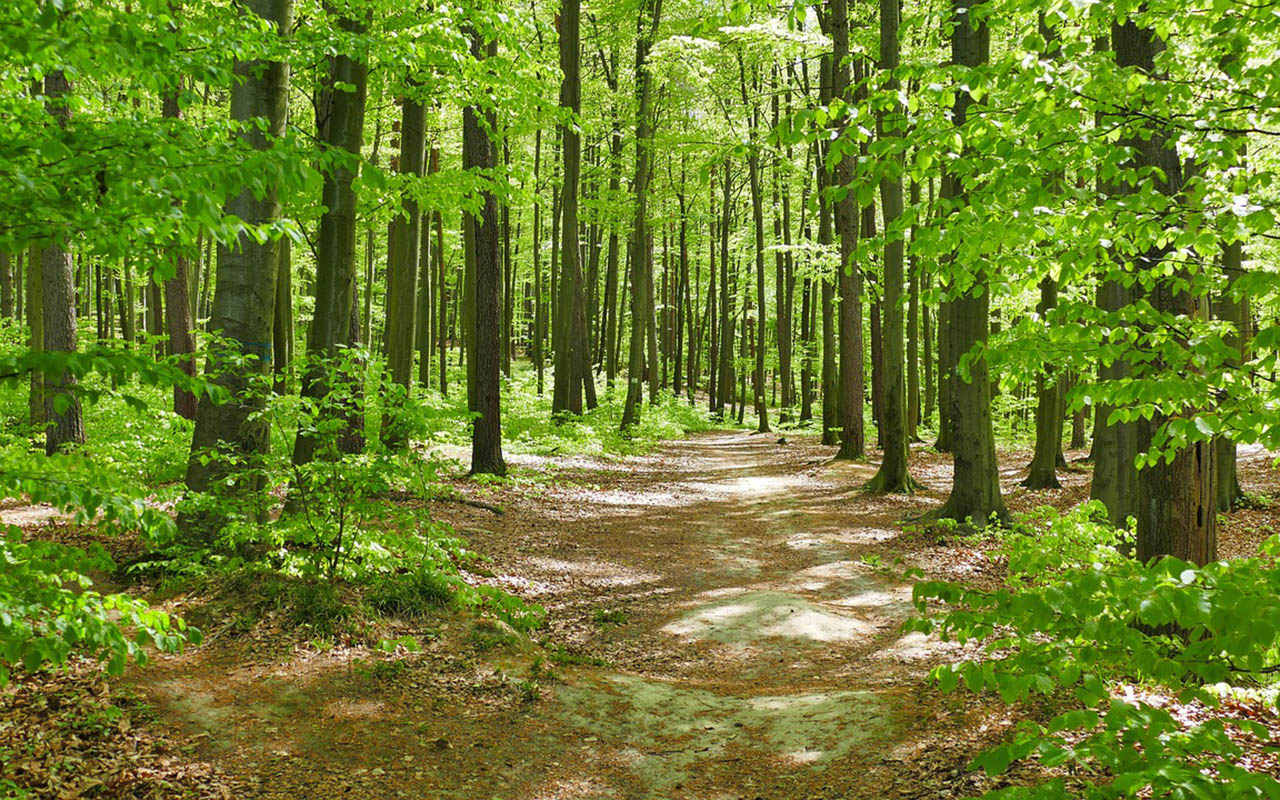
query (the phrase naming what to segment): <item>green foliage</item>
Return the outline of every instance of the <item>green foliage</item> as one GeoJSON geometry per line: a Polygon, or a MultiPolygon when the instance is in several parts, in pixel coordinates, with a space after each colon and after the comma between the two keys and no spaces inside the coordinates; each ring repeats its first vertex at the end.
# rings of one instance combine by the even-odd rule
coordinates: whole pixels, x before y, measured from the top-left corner
{"type": "Polygon", "coordinates": [[[15,664],[28,671],[65,665],[74,652],[104,662],[110,674],[120,674],[130,659],[145,664],[148,645],[169,653],[179,650],[186,641],[198,644],[202,638],[199,631],[138,599],[122,594],[103,595],[88,588],[93,584],[87,573],[110,571],[114,565],[100,546],[86,550],[47,542],[25,541],[21,529],[7,525],[0,543],[0,641],[0,687],[8,681],[15,664]]]}
{"type": "MultiPolygon", "coordinates": [[[[179,651],[185,642],[199,643],[201,632],[127,594],[101,594],[92,590],[91,574],[112,573],[116,567],[101,545],[82,548],[33,539],[16,526],[5,526],[0,551],[0,685],[7,681],[15,664],[29,670],[62,666],[75,654],[105,662],[108,673],[119,674],[130,660],[145,663],[149,645],[166,652],[179,651]]],[[[164,546],[175,538],[172,519],[154,506],[127,451],[131,447],[146,447],[146,437],[118,443],[121,463],[80,453],[48,455],[30,450],[30,441],[16,437],[0,444],[0,497],[50,506],[75,526],[91,527],[102,537],[136,534],[151,545],[164,546]]],[[[160,386],[171,380],[211,400],[217,399],[216,393],[167,364],[157,364],[151,359],[100,351],[75,357],[34,351],[0,358],[0,369],[10,384],[34,370],[52,372],[67,370],[85,379],[92,374],[115,381],[138,377],[144,386],[160,386]]],[[[80,384],[82,397],[91,401],[106,397],[89,379],[80,384]]]]}
{"type": "Polygon", "coordinates": [[[1065,570],[1082,565],[1112,565],[1126,560],[1134,541],[1133,530],[1117,530],[1110,524],[1105,506],[1098,501],[1088,501],[1063,513],[1050,506],[1042,506],[1018,517],[1012,525],[992,526],[977,534],[978,538],[994,537],[998,542],[998,553],[1007,560],[1008,581],[1014,587],[1052,581],[1065,570]]]}
{"type": "Polygon", "coordinates": [[[1201,568],[1169,557],[1144,565],[1119,553],[1128,533],[1104,531],[1095,509],[1087,507],[1055,521],[1048,513],[1038,513],[1047,542],[1043,553],[1031,531],[1010,534],[1003,547],[1010,553],[1011,588],[984,592],[945,582],[917,582],[913,598],[922,613],[931,602],[943,603],[943,611],[908,622],[908,629],[937,634],[947,641],[982,643],[985,658],[937,667],[930,674],[943,690],[992,691],[1011,704],[1038,694],[1073,699],[1072,707],[1045,723],[1021,722],[1012,741],[982,755],[974,763],[992,774],[1004,771],[1013,761],[1030,757],[1047,767],[1074,765],[1082,789],[1070,788],[1058,777],[1041,786],[1004,789],[988,796],[1014,798],[1105,798],[1138,796],[1238,798],[1278,796],[1280,780],[1249,771],[1238,763],[1242,748],[1231,736],[1232,728],[1265,738],[1266,729],[1253,721],[1222,717],[1198,724],[1184,723],[1171,708],[1117,692],[1119,682],[1146,684],[1182,703],[1196,701],[1212,708],[1219,704],[1215,684],[1249,685],[1263,683],[1280,662],[1280,570],[1273,565],[1280,539],[1269,540],[1264,556],[1211,563],[1201,568]]]}
{"type": "Polygon", "coordinates": [[[598,608],[593,611],[592,618],[596,624],[606,627],[612,625],[621,625],[626,624],[629,619],[628,613],[620,609],[610,609],[598,608]]]}

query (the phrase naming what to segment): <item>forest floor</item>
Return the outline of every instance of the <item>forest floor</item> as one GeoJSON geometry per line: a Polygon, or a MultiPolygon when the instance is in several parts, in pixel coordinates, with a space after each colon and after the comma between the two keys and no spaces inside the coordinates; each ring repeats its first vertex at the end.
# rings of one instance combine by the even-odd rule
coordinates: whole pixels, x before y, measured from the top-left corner
{"type": "MultiPolygon", "coordinates": [[[[813,438],[719,432],[665,444],[650,455],[607,461],[515,458],[520,474],[539,477],[484,489],[459,481],[459,489],[505,510],[501,515],[463,504],[432,504],[432,514],[453,523],[475,550],[493,558],[480,579],[547,607],[550,625],[527,641],[456,614],[396,625],[393,635],[411,634],[425,643],[419,654],[380,655],[343,639],[302,642],[269,620],[249,630],[210,629],[207,644],[128,674],[137,712],[123,722],[138,752],[130,797],[411,798],[533,800],[683,798],[706,800],[810,800],[967,797],[996,785],[966,767],[975,753],[1004,736],[1015,719],[1046,714],[1046,709],[1005,707],[994,698],[941,694],[925,681],[928,668],[962,653],[899,627],[913,612],[903,567],[920,567],[928,577],[996,585],[1004,568],[980,542],[921,533],[908,522],[946,499],[951,459],[920,448],[912,454],[912,470],[925,487],[913,497],[867,495],[858,488],[875,472],[871,463],[836,462],[813,438]]],[[[1078,467],[1064,474],[1064,489],[1032,493],[1017,487],[1028,453],[1002,455],[1002,481],[1011,509],[1072,505],[1087,496],[1088,472],[1078,467]]],[[[1221,535],[1223,556],[1252,551],[1269,532],[1265,511],[1234,514],[1221,535]]],[[[1280,482],[1265,453],[1242,454],[1243,480],[1250,493],[1274,493],[1280,482]]],[[[1017,766],[1001,782],[1026,778],[1017,766]]]]}

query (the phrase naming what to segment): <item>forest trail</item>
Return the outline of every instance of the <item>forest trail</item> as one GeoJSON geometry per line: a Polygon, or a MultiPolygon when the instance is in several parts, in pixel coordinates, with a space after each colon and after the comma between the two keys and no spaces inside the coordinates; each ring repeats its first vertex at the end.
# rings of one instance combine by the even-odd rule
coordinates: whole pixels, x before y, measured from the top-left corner
{"type": "MultiPolygon", "coordinates": [[[[867,496],[859,488],[874,472],[874,464],[832,462],[824,449],[807,440],[781,444],[775,435],[718,432],[666,444],[653,454],[611,463],[561,464],[551,485],[501,490],[504,516],[453,504],[432,512],[451,519],[478,551],[495,556],[489,580],[549,608],[547,647],[490,645],[458,620],[406,633],[434,635],[425,652],[406,658],[402,667],[374,669],[349,648],[277,650],[252,638],[218,640],[187,656],[163,659],[136,678],[162,721],[197,736],[194,752],[215,762],[243,797],[473,798],[513,800],[673,798],[794,800],[965,796],[978,778],[966,773],[966,735],[981,710],[927,688],[922,677],[939,656],[936,645],[898,629],[911,612],[910,586],[895,579],[902,565],[944,564],[949,577],[983,569],[959,552],[902,533],[902,520],[942,501],[943,493],[928,489],[912,497],[867,496]]],[[[946,459],[919,452],[912,467],[929,488],[948,486],[946,459]]]]}

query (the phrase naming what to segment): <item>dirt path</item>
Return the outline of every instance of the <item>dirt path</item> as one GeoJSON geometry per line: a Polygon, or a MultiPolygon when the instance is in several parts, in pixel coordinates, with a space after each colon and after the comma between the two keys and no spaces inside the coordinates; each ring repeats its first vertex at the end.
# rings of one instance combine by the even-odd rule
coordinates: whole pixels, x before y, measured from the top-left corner
{"type": "Polygon", "coordinates": [[[196,736],[194,750],[233,777],[234,794],[248,797],[469,798],[512,800],[566,798],[766,798],[770,800],[966,796],[977,780],[962,769],[973,745],[957,732],[978,724],[973,706],[931,692],[922,677],[939,652],[917,635],[902,635],[898,627],[911,612],[909,586],[893,580],[895,558],[961,576],[984,568],[956,549],[942,554],[902,533],[901,520],[941,501],[950,466],[936,456],[916,454],[913,467],[931,489],[911,498],[869,497],[858,490],[874,466],[830,462],[827,448],[735,432],[700,436],[618,464],[569,466],[540,491],[512,490],[498,498],[509,510],[503,517],[458,505],[442,509],[481,552],[494,554],[492,581],[546,606],[552,615],[546,648],[485,646],[456,619],[408,631],[436,637],[424,653],[378,668],[368,654],[341,648],[278,650],[267,637],[217,640],[193,654],[163,661],[136,678],[163,723],[196,736]]]}

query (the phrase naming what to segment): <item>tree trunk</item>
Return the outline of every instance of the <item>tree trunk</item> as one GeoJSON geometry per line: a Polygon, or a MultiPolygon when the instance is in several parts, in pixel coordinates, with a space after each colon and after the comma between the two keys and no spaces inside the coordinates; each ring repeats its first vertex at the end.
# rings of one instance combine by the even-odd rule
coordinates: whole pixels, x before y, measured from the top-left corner
{"type": "MultiPolygon", "coordinates": [[[[324,175],[321,203],[324,209],[317,232],[314,315],[307,334],[308,371],[302,378],[301,397],[315,400],[322,413],[335,414],[347,422],[348,433],[342,437],[354,443],[354,434],[361,416],[359,394],[361,390],[360,375],[335,375],[332,370],[340,348],[354,344],[350,323],[357,304],[353,292],[358,276],[356,249],[358,197],[353,184],[356,174],[341,161],[324,175]],[[336,391],[338,403],[326,403],[323,398],[336,391]],[[343,385],[330,385],[326,377],[336,377],[343,385]]],[[[368,65],[346,53],[329,57],[327,80],[318,95],[317,111],[318,137],[324,148],[357,157],[362,149],[368,78],[368,65]],[[352,87],[351,92],[336,88],[339,83],[352,87]]],[[[317,438],[298,432],[292,460],[300,466],[314,460],[317,438]]],[[[350,33],[361,34],[365,26],[354,20],[343,19],[340,25],[350,33]]]]}
{"type": "MultiPolygon", "coordinates": [[[[1036,437],[1034,451],[1027,478],[1022,481],[1022,485],[1030,489],[1061,488],[1056,474],[1057,460],[1060,452],[1064,420],[1064,386],[1055,366],[1047,361],[1044,365],[1044,374],[1037,377],[1037,406],[1035,416],[1036,437]]],[[[1040,283],[1041,295],[1037,310],[1044,325],[1048,325],[1047,315],[1057,304],[1058,289],[1056,281],[1052,276],[1046,276],[1040,283]]]]}
{"type": "MultiPolygon", "coordinates": [[[[991,384],[986,358],[980,355],[970,361],[967,377],[952,375],[950,392],[954,477],[952,492],[937,516],[981,526],[993,518],[1003,522],[1009,517],[1001,495],[991,416],[991,384]]],[[[982,345],[989,334],[990,300],[988,265],[972,264],[968,267],[974,270],[974,282],[948,304],[946,323],[949,329],[948,361],[958,362],[959,354],[971,352],[982,345]]],[[[975,25],[970,12],[974,5],[973,0],[952,0],[954,23],[951,39],[953,62],[962,67],[975,68],[987,63],[989,51],[989,28],[981,20],[975,25]]],[[[943,193],[954,210],[968,203],[967,190],[958,176],[948,171],[944,176],[943,193]]],[[[952,118],[957,129],[963,129],[973,99],[968,90],[957,91],[952,118]]]]}
{"type": "MultiPolygon", "coordinates": [[[[909,289],[907,331],[907,434],[908,442],[919,442],[918,427],[921,421],[920,350],[920,286],[921,282],[920,265],[912,255],[909,260],[909,289]]],[[[913,208],[918,207],[920,200],[919,183],[913,180],[910,184],[910,203],[913,208]]],[[[914,241],[915,226],[913,224],[911,240],[914,241]]]]}
{"type": "Polygon", "coordinates": [[[734,395],[733,358],[733,293],[730,286],[729,239],[731,226],[732,186],[730,161],[725,159],[722,186],[722,215],[719,228],[720,240],[720,308],[719,325],[720,340],[719,349],[717,414],[723,417],[725,402],[731,403],[734,395]]]}
{"type": "MultiPolygon", "coordinates": [[[[199,405],[186,481],[192,492],[205,492],[235,477],[231,489],[251,518],[262,513],[261,476],[254,470],[269,447],[269,430],[258,414],[267,399],[259,384],[270,368],[272,335],[279,240],[260,242],[248,233],[241,235],[234,247],[220,246],[210,324],[244,360],[228,361],[224,354],[210,353],[205,375],[229,392],[232,401],[224,404],[203,403],[199,405]]],[[[231,90],[231,119],[242,125],[239,136],[254,150],[268,150],[285,131],[289,81],[288,64],[281,62],[241,61],[234,66],[238,81],[231,90]],[[265,118],[265,130],[251,121],[265,118]]],[[[227,202],[225,211],[254,226],[273,226],[282,216],[277,190],[269,186],[260,195],[247,188],[227,202]]],[[[240,7],[245,15],[259,18],[273,27],[279,37],[287,35],[292,25],[292,0],[246,0],[240,7]]],[[[222,526],[219,514],[210,512],[184,516],[178,521],[188,539],[208,543],[222,526]]]]}
{"type": "MultiPolygon", "coordinates": [[[[496,198],[491,191],[483,191],[481,212],[471,225],[474,244],[474,302],[473,325],[468,338],[474,343],[469,368],[474,376],[474,411],[478,414],[473,423],[472,456],[470,474],[505,475],[506,469],[502,448],[500,381],[501,361],[501,294],[502,268],[499,241],[499,217],[496,198]]],[[[471,105],[464,110],[464,168],[479,171],[490,170],[496,166],[495,148],[479,119],[480,110],[471,105]]],[[[472,32],[472,55],[478,59],[497,56],[496,42],[484,43],[478,33],[472,32]]],[[[488,130],[496,130],[496,115],[491,110],[488,114],[488,130]]]]}
{"type": "MultiPolygon", "coordinates": [[[[391,259],[388,269],[386,344],[387,366],[391,380],[409,392],[412,386],[417,304],[417,284],[420,267],[421,222],[422,212],[416,199],[410,194],[403,198],[401,211],[396,220],[391,259]]],[[[406,96],[403,100],[399,170],[404,175],[420,178],[424,175],[426,109],[424,103],[406,96]]],[[[407,432],[397,425],[387,423],[390,419],[385,417],[381,438],[388,447],[403,447],[407,442],[407,432]]]]}
{"type": "MultiPolygon", "coordinates": [[[[610,225],[604,299],[605,322],[603,343],[606,379],[606,386],[612,388],[617,375],[618,365],[619,318],[618,306],[619,266],[619,235],[615,225],[610,225]]],[[[609,198],[618,198],[621,191],[622,134],[618,115],[615,108],[613,129],[610,144],[610,167],[609,198]]],[[[612,88],[616,94],[616,84],[612,88]]]]}
{"type": "MultiPolygon", "coordinates": [[[[1137,558],[1144,562],[1164,554],[1203,565],[1216,559],[1216,520],[1215,461],[1212,444],[1198,442],[1176,452],[1171,460],[1162,457],[1155,465],[1148,464],[1137,475],[1137,558]]],[[[1154,180],[1157,191],[1174,198],[1182,189],[1181,164],[1169,131],[1153,127],[1145,134],[1120,141],[1134,153],[1135,169],[1158,167],[1164,178],[1154,180]]],[[[1130,22],[1112,24],[1112,39],[1117,65],[1146,75],[1148,79],[1160,79],[1155,73],[1155,59],[1165,46],[1153,30],[1130,22]]],[[[1159,276],[1145,296],[1158,313],[1190,318],[1200,313],[1200,300],[1186,287],[1188,272],[1178,265],[1171,276],[1159,276]]],[[[1136,423],[1138,449],[1147,452],[1158,429],[1171,418],[1159,411],[1150,418],[1142,418],[1136,423]]],[[[1167,254],[1167,249],[1158,247],[1139,256],[1142,264],[1159,265],[1167,254]]],[[[1159,358],[1142,366],[1143,375],[1166,368],[1159,358]]],[[[1130,193],[1136,190],[1121,185],[1120,193],[1130,193]]]]}
{"type": "MultiPolygon", "coordinates": [[[[859,234],[859,221],[854,204],[854,193],[850,190],[834,203],[834,227],[840,239],[840,252],[838,280],[840,298],[839,325],[840,347],[839,401],[841,436],[837,458],[852,459],[862,458],[865,451],[865,434],[863,416],[865,388],[862,328],[862,273],[852,261],[859,234]]],[[[846,0],[831,0],[830,31],[833,45],[832,62],[832,97],[849,100],[849,26],[846,0]]],[[[834,169],[832,179],[836,187],[849,187],[852,182],[852,154],[846,152],[834,169]]]]}
{"type": "MultiPolygon", "coordinates": [[[[880,427],[883,457],[879,470],[867,487],[878,491],[910,493],[916,484],[908,472],[909,443],[907,390],[904,357],[903,293],[905,257],[903,236],[893,231],[894,224],[903,216],[903,191],[900,172],[889,171],[880,181],[880,193],[886,234],[883,259],[883,316],[881,333],[883,381],[883,398],[880,427]]],[[[880,0],[880,67],[888,76],[885,85],[886,92],[896,98],[900,82],[892,73],[899,67],[899,0],[880,0]]],[[[879,132],[881,139],[901,137],[907,124],[903,108],[896,104],[880,118],[879,132]]]]}
{"type": "Polygon", "coordinates": [[[534,271],[534,321],[533,338],[531,344],[531,356],[536,372],[536,391],[539,397],[543,394],[544,386],[545,355],[543,349],[545,324],[543,300],[543,288],[541,252],[542,246],[540,170],[541,170],[541,129],[535,134],[535,169],[534,246],[533,263],[534,271]]]}
{"type": "Polygon", "coordinates": [[[582,351],[587,345],[584,287],[580,256],[578,215],[581,144],[577,117],[581,110],[580,54],[580,0],[564,0],[561,5],[560,30],[560,64],[563,76],[559,105],[573,116],[560,126],[563,166],[561,201],[561,267],[556,317],[559,339],[554,348],[555,368],[553,378],[552,412],[580,415],[583,409],[582,367],[586,360],[582,351]]]}
{"type": "MultiPolygon", "coordinates": [[[[750,154],[746,160],[751,186],[751,221],[755,234],[755,371],[751,379],[755,409],[756,433],[769,433],[769,410],[764,398],[764,195],[760,186],[760,159],[759,142],[755,141],[755,130],[760,124],[759,106],[751,106],[753,112],[749,121],[751,132],[750,154]]],[[[746,90],[746,70],[739,53],[739,72],[742,90],[742,105],[749,106],[746,90]]]]}
{"type": "MultiPolygon", "coordinates": [[[[32,351],[44,351],[44,307],[42,285],[42,256],[40,250],[32,248],[27,256],[26,285],[27,324],[30,332],[29,346],[32,351]]],[[[28,403],[28,417],[31,427],[43,428],[46,419],[44,394],[45,388],[44,373],[33,370],[30,374],[30,381],[28,403]]]]}
{"type": "MultiPolygon", "coordinates": [[[[0,251],[0,316],[6,319],[15,318],[14,299],[14,289],[13,268],[10,256],[7,252],[0,251]]],[[[98,306],[101,313],[101,299],[98,306]]]]}
{"type": "MultiPolygon", "coordinates": [[[[190,259],[177,246],[169,251],[174,267],[173,274],[164,281],[165,307],[165,322],[170,344],[170,352],[177,356],[180,369],[188,375],[194,376],[196,371],[194,356],[195,350],[194,322],[190,294],[190,259]]],[[[194,394],[175,386],[173,390],[173,409],[175,413],[189,420],[195,420],[198,400],[194,394]]],[[[164,94],[162,109],[163,118],[180,120],[181,113],[178,101],[178,90],[164,94]]],[[[99,311],[101,315],[102,293],[99,289],[99,311]]],[[[107,335],[103,329],[103,339],[107,335]]]]}
{"type": "MultiPolygon", "coordinates": [[[[637,21],[636,74],[637,125],[636,130],[636,165],[633,186],[635,201],[631,262],[632,298],[632,325],[628,374],[628,387],[621,424],[623,431],[639,422],[642,396],[642,379],[645,366],[645,329],[652,325],[653,309],[651,251],[647,220],[651,164],[652,132],[652,79],[647,64],[649,51],[660,22],[662,0],[642,0],[637,21]]],[[[650,395],[654,395],[654,383],[651,379],[650,395]]],[[[655,366],[650,358],[649,369],[653,370],[655,366]]]]}
{"type": "MultiPolygon", "coordinates": [[[[70,353],[77,351],[77,316],[74,267],[72,257],[61,242],[55,242],[43,248],[40,267],[43,332],[42,349],[70,353]]],[[[74,392],[75,378],[68,370],[59,375],[46,375],[43,395],[47,454],[53,454],[86,440],[82,412],[78,397],[74,392]]],[[[44,76],[44,91],[47,110],[61,129],[66,130],[70,120],[70,84],[61,69],[44,76]]]]}

